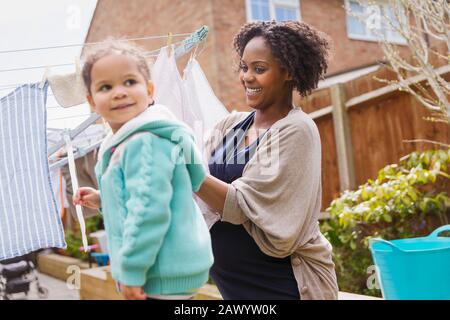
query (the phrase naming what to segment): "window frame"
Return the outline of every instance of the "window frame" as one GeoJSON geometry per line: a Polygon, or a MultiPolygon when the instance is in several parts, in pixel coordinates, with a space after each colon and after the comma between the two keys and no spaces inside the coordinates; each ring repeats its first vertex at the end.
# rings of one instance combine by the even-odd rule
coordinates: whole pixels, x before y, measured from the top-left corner
{"type": "MultiPolygon", "coordinates": [[[[350,9],[350,2],[355,2],[359,5],[358,1],[352,0],[345,0],[346,20],[346,25],[347,35],[349,39],[356,40],[368,41],[373,42],[378,42],[382,40],[376,35],[372,33],[367,33],[368,30],[367,27],[365,28],[366,34],[364,35],[359,34],[351,33],[349,27],[349,17],[356,19],[358,18],[351,16],[348,12],[350,9]]],[[[400,45],[406,45],[407,41],[396,33],[388,29],[383,25],[381,31],[385,35],[387,42],[400,45]]],[[[377,5],[382,12],[385,12],[385,8],[389,7],[389,3],[384,0],[377,0],[377,5]]]]}
{"type": "MultiPolygon", "coordinates": [[[[268,0],[269,4],[269,16],[270,20],[276,20],[276,12],[275,10],[277,7],[289,9],[295,9],[296,17],[297,21],[301,21],[301,17],[300,2],[302,0],[268,0]]],[[[246,0],[246,6],[247,22],[251,22],[258,21],[257,19],[253,19],[252,4],[252,0],[246,0]]]]}

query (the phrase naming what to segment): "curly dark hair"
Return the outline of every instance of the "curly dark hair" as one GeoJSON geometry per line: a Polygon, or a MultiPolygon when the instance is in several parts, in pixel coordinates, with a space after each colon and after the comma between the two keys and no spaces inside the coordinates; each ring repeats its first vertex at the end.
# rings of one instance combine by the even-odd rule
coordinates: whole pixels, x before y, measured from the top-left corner
{"type": "Polygon", "coordinates": [[[330,46],[330,41],[327,35],[302,22],[294,21],[285,21],[281,22],[271,21],[259,21],[245,24],[235,36],[233,42],[234,47],[240,58],[242,58],[244,50],[247,44],[252,38],[260,36],[264,38],[271,47],[272,53],[281,66],[286,69],[293,78],[293,89],[297,90],[301,96],[307,96],[313,89],[317,88],[318,81],[323,78],[328,66],[328,57],[330,46]]]}

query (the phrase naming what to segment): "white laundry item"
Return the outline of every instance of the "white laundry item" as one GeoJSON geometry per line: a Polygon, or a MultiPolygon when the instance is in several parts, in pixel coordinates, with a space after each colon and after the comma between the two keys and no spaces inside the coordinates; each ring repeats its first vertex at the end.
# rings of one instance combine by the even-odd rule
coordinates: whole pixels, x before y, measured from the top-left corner
{"type": "Polygon", "coordinates": [[[206,77],[197,60],[195,58],[190,59],[184,72],[184,78],[183,82],[189,105],[192,111],[202,122],[203,128],[205,132],[213,129],[213,128],[218,122],[226,117],[229,113],[223,104],[219,100],[214,93],[206,77]]]}
{"type": "Polygon", "coordinates": [[[78,68],[76,72],[67,74],[59,75],[49,75],[47,78],[55,99],[61,107],[65,108],[74,106],[82,104],[86,102],[86,90],[82,78],[81,73],[78,68]]]}
{"type": "Polygon", "coordinates": [[[4,97],[0,99],[0,260],[21,256],[39,249],[52,247],[66,248],[62,222],[59,215],[50,180],[47,152],[46,125],[46,100],[48,86],[47,82],[41,89],[39,83],[23,85],[4,97]]]}
{"type": "MultiPolygon", "coordinates": [[[[204,157],[204,168],[209,172],[207,161],[208,156],[203,152],[205,140],[214,126],[222,119],[228,115],[228,111],[215,95],[205,75],[196,59],[190,59],[184,71],[184,79],[180,76],[174,56],[168,57],[167,48],[165,47],[161,49],[157,59],[152,68],[152,79],[155,85],[155,90],[154,97],[156,102],[166,105],[175,115],[179,119],[189,126],[194,132],[197,144],[200,149],[204,157]]],[[[209,228],[221,217],[217,213],[213,212],[199,197],[195,196],[196,201],[207,222],[209,228]],[[207,219],[214,216],[213,220],[207,219]]]]}
{"type": "Polygon", "coordinates": [[[184,77],[182,78],[179,73],[174,55],[168,56],[167,47],[161,49],[157,59],[152,69],[152,78],[155,85],[155,90],[154,97],[156,102],[166,105],[175,115],[180,120],[189,126],[193,131],[195,135],[198,147],[203,150],[204,140],[216,123],[228,115],[228,111],[215,95],[207,79],[198,62],[194,57],[190,59],[184,71],[184,77]]]}
{"type": "Polygon", "coordinates": [[[186,94],[184,93],[183,82],[177,67],[174,54],[168,57],[167,47],[162,47],[160,52],[152,68],[152,79],[155,85],[154,99],[156,103],[166,105],[175,116],[179,120],[187,124],[190,128],[194,128],[195,122],[199,120],[198,115],[196,115],[187,107],[186,94]]]}
{"type": "MultiPolygon", "coordinates": [[[[193,58],[189,60],[184,72],[184,77],[183,82],[186,106],[193,110],[194,114],[198,115],[193,129],[198,146],[202,150],[206,171],[209,173],[208,161],[209,155],[205,154],[204,149],[204,144],[211,133],[211,131],[218,122],[226,117],[230,113],[219,100],[214,93],[206,77],[197,60],[193,58]]],[[[217,221],[220,220],[220,215],[209,207],[205,202],[195,195],[195,199],[202,213],[209,228],[217,221]]]]}
{"type": "MultiPolygon", "coordinates": [[[[74,157],[73,150],[72,142],[68,133],[63,135],[66,143],[66,149],[68,158],[68,162],[73,191],[74,195],[79,188],[78,183],[78,179],[76,174],[75,161],[74,157]]],[[[88,242],[87,238],[85,222],[84,217],[82,211],[81,205],[75,205],[76,213],[80,227],[84,252],[88,252],[89,248],[88,247],[88,242]]]]}

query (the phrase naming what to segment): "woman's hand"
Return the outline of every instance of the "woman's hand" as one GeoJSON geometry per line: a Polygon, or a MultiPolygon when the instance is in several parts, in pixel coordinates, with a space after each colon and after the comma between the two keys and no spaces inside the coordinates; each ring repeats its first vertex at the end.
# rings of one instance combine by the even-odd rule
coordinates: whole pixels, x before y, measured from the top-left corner
{"type": "Polygon", "coordinates": [[[99,209],[101,206],[101,202],[100,195],[99,191],[93,188],[87,187],[82,187],[78,189],[76,193],[73,197],[73,204],[76,205],[80,205],[89,208],[95,209],[99,209]]]}
{"type": "Polygon", "coordinates": [[[128,286],[121,284],[120,283],[120,288],[123,295],[127,300],[146,300],[147,296],[144,291],[143,287],[137,286],[128,286]]]}
{"type": "Polygon", "coordinates": [[[228,190],[228,184],[216,178],[211,175],[207,175],[204,181],[199,190],[195,194],[199,197],[213,210],[222,214],[224,207],[226,197],[228,190]]]}

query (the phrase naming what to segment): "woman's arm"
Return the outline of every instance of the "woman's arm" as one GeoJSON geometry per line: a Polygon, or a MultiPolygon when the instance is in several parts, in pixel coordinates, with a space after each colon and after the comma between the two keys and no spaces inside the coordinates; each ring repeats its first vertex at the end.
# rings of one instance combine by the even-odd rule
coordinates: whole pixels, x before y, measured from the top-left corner
{"type": "Polygon", "coordinates": [[[198,196],[212,209],[216,211],[221,214],[222,214],[226,197],[228,190],[228,184],[208,174],[205,180],[196,194],[198,196]]]}

